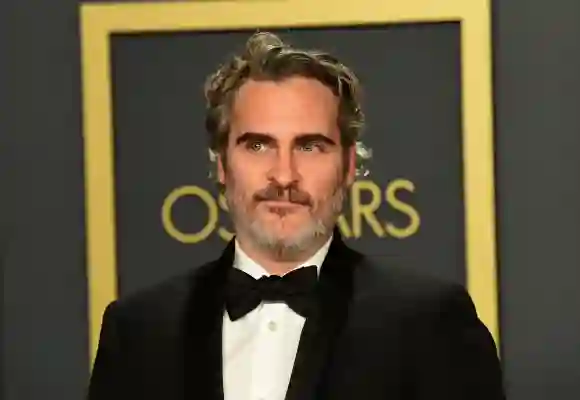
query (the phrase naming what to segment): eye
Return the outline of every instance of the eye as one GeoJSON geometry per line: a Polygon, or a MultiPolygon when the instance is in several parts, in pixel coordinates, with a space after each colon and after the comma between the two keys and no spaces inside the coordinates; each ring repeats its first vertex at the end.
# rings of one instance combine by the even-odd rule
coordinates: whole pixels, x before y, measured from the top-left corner
{"type": "Polygon", "coordinates": [[[312,141],[314,142],[309,142],[302,145],[300,147],[301,150],[306,152],[321,151],[322,149],[322,147],[320,143],[316,142],[312,141]]]}
{"type": "Polygon", "coordinates": [[[259,141],[250,141],[252,142],[248,142],[247,147],[250,150],[254,152],[260,152],[264,150],[265,150],[265,145],[263,142],[259,141]]]}

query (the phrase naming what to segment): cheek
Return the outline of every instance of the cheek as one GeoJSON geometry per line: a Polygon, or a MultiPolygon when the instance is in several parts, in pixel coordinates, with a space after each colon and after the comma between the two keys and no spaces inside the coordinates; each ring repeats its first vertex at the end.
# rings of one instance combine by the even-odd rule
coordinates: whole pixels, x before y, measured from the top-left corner
{"type": "Polygon", "coordinates": [[[242,170],[234,167],[229,167],[226,176],[226,186],[234,195],[242,200],[252,197],[254,193],[261,189],[259,182],[256,181],[256,174],[251,172],[246,169],[242,170]]]}
{"type": "Polygon", "coordinates": [[[316,173],[318,174],[311,174],[308,184],[308,192],[317,200],[325,200],[335,195],[338,188],[340,188],[343,184],[343,174],[334,170],[326,174],[316,173]]]}
{"type": "Polygon", "coordinates": [[[250,157],[241,151],[236,151],[232,153],[228,167],[228,171],[230,175],[240,182],[248,182],[257,181],[266,176],[267,171],[264,160],[257,157],[250,157]]]}

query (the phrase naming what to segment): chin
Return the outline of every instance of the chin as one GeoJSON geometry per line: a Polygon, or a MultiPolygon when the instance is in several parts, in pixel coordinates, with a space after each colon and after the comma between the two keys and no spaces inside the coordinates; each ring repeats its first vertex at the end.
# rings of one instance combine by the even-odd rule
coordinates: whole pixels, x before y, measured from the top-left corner
{"type": "Polygon", "coordinates": [[[297,229],[297,226],[291,226],[273,223],[268,223],[262,225],[259,229],[264,235],[281,240],[291,239],[300,235],[299,229],[297,229]]]}
{"type": "Polygon", "coordinates": [[[302,219],[290,222],[290,221],[274,223],[271,221],[263,221],[253,226],[254,235],[260,242],[272,245],[279,245],[291,247],[297,246],[302,247],[310,245],[314,238],[324,235],[327,231],[322,224],[317,223],[311,219],[302,219]]]}
{"type": "Polygon", "coordinates": [[[291,236],[296,235],[306,227],[314,225],[311,219],[303,215],[289,215],[282,217],[277,215],[273,216],[271,215],[263,220],[262,225],[264,230],[269,232],[278,234],[284,236],[291,236]]]}

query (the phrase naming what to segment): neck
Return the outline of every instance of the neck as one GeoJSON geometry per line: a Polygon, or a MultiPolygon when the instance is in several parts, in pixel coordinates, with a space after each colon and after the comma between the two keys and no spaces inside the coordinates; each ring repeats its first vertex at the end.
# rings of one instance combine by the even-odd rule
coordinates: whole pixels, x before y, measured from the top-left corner
{"type": "Polygon", "coordinates": [[[265,249],[258,245],[252,240],[246,236],[237,234],[236,240],[243,251],[253,260],[260,265],[269,273],[273,275],[283,275],[291,271],[315,255],[318,250],[328,241],[331,235],[321,236],[313,239],[311,245],[306,249],[298,253],[293,254],[290,259],[281,256],[275,250],[269,249],[265,249]]]}

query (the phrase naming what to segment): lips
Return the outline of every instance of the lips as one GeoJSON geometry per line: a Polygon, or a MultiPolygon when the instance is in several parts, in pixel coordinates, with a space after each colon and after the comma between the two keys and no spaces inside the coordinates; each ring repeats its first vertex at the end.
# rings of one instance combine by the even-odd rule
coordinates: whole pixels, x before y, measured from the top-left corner
{"type": "Polygon", "coordinates": [[[254,195],[254,200],[261,202],[270,202],[280,204],[280,206],[286,207],[290,205],[308,206],[312,204],[310,196],[305,192],[293,187],[287,188],[272,184],[254,195]]]}
{"type": "Polygon", "coordinates": [[[276,200],[274,201],[263,201],[264,204],[269,207],[274,208],[282,208],[286,209],[293,208],[297,208],[304,207],[304,205],[293,202],[276,200]]]}

